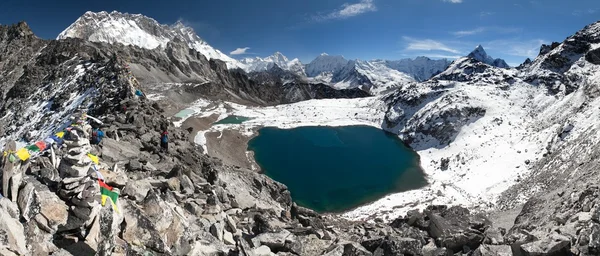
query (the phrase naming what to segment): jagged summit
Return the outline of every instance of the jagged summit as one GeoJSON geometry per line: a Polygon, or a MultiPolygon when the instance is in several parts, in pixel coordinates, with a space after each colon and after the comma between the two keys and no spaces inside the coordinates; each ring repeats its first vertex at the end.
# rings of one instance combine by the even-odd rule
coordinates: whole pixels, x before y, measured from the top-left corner
{"type": "Polygon", "coordinates": [[[12,38],[23,37],[34,35],[33,31],[31,29],[28,24],[24,21],[22,21],[18,23],[13,25],[3,26],[0,27],[0,39],[8,38],[12,38]]]}
{"type": "Polygon", "coordinates": [[[420,56],[413,59],[404,59],[392,61],[388,60],[384,60],[386,66],[390,68],[407,74],[413,77],[417,81],[424,81],[444,71],[451,63],[451,61],[447,59],[434,60],[424,56],[420,56]]]}
{"type": "Polygon", "coordinates": [[[495,59],[488,55],[482,45],[478,45],[467,57],[473,58],[474,59],[492,66],[503,68],[507,68],[510,66],[502,59],[495,59]]]}
{"type": "Polygon", "coordinates": [[[343,56],[339,55],[330,55],[323,53],[317,57],[312,61],[306,65],[306,74],[310,77],[314,77],[319,75],[325,72],[334,73],[339,71],[343,68],[348,64],[348,60],[346,60],[343,56]]]}
{"type": "Polygon", "coordinates": [[[290,60],[284,55],[278,51],[272,55],[264,58],[257,57],[253,58],[245,58],[239,61],[243,65],[244,65],[243,69],[248,73],[252,72],[256,72],[267,71],[271,69],[276,66],[284,70],[289,71],[293,73],[301,76],[305,76],[304,66],[297,58],[290,60]]]}
{"type": "Polygon", "coordinates": [[[139,14],[135,14],[123,13],[116,11],[109,13],[105,11],[99,12],[94,12],[88,11],[62,32],[58,35],[57,39],[74,38],[79,38],[93,42],[120,43],[126,45],[132,45],[148,49],[153,49],[159,47],[164,47],[170,42],[176,40],[186,43],[188,47],[202,53],[207,59],[218,59],[227,63],[228,68],[237,68],[242,66],[238,61],[215,49],[197,35],[193,29],[179,21],[172,25],[164,25],[149,17],[139,14]]]}

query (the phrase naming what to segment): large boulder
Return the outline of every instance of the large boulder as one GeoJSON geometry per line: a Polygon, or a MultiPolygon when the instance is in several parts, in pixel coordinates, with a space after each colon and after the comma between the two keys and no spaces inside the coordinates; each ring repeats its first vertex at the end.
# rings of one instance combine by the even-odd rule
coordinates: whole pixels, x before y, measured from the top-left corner
{"type": "MultiPolygon", "coordinates": [[[[0,252],[4,249],[9,250],[16,253],[20,255],[27,255],[28,252],[25,234],[23,225],[19,221],[19,216],[15,213],[17,212],[16,205],[10,202],[0,202],[0,223],[0,252]]],[[[0,198],[0,201],[10,201],[6,198],[0,198]]]]}
{"type": "Polygon", "coordinates": [[[123,172],[117,172],[109,170],[103,169],[99,170],[99,171],[102,175],[104,177],[105,183],[109,185],[114,187],[123,188],[127,184],[129,179],[128,179],[127,175],[123,172]]]}
{"type": "Polygon", "coordinates": [[[473,253],[473,256],[512,256],[513,254],[510,246],[508,245],[482,245],[476,249],[473,253]]]}
{"type": "Polygon", "coordinates": [[[386,255],[420,255],[423,244],[419,240],[411,238],[405,238],[393,236],[388,236],[386,237],[381,237],[363,241],[361,244],[367,249],[372,252],[378,251],[386,255]]]}
{"type": "Polygon", "coordinates": [[[570,253],[571,241],[568,237],[556,234],[552,234],[551,236],[532,242],[521,245],[520,248],[522,255],[529,256],[541,256],[564,255],[569,255],[570,253]]]}
{"type": "Polygon", "coordinates": [[[469,211],[461,207],[453,207],[449,209],[442,208],[440,209],[435,209],[427,210],[426,214],[429,219],[428,231],[430,236],[434,238],[444,247],[454,252],[462,251],[465,246],[475,250],[483,241],[484,237],[483,232],[476,229],[485,226],[484,221],[478,219],[474,220],[470,214],[469,211]]]}
{"type": "Polygon", "coordinates": [[[124,200],[122,200],[122,206],[125,224],[122,230],[122,238],[132,244],[138,246],[145,246],[157,252],[164,253],[168,252],[169,249],[163,237],[154,224],[144,213],[140,208],[124,200]]]}
{"type": "Polygon", "coordinates": [[[252,243],[253,243],[254,247],[258,247],[262,245],[268,246],[271,250],[275,252],[282,251],[291,251],[298,248],[291,248],[296,245],[298,242],[295,236],[290,232],[284,229],[283,229],[278,232],[263,233],[251,239],[252,243]]]}
{"type": "Polygon", "coordinates": [[[21,189],[17,200],[22,216],[25,220],[35,219],[36,221],[41,220],[41,225],[46,226],[54,230],[57,230],[58,226],[66,224],[68,217],[68,208],[64,201],[59,198],[56,194],[51,191],[45,186],[35,179],[27,179],[27,185],[21,189]],[[43,219],[35,217],[39,214],[43,219]]]}
{"type": "Polygon", "coordinates": [[[332,241],[328,240],[322,240],[318,238],[316,234],[311,234],[307,236],[299,236],[298,239],[299,243],[302,244],[302,250],[300,254],[301,255],[320,255],[324,252],[326,248],[328,248],[332,245],[332,241]]]}
{"type": "Polygon", "coordinates": [[[127,162],[132,159],[138,158],[140,154],[140,148],[130,143],[121,143],[109,138],[104,138],[102,144],[102,159],[113,163],[120,162],[127,162]]]}
{"type": "Polygon", "coordinates": [[[141,202],[146,197],[148,193],[152,188],[151,182],[145,179],[143,180],[133,180],[128,182],[122,191],[122,196],[126,196],[131,198],[137,202],[141,202]]]}
{"type": "Polygon", "coordinates": [[[352,242],[345,242],[338,244],[329,249],[327,253],[323,254],[325,256],[372,256],[373,254],[367,250],[362,246],[359,244],[352,242]]]}
{"type": "Polygon", "coordinates": [[[169,205],[165,201],[160,198],[159,194],[151,189],[142,203],[145,215],[150,219],[159,232],[163,232],[171,228],[174,218],[174,214],[169,205]]]}

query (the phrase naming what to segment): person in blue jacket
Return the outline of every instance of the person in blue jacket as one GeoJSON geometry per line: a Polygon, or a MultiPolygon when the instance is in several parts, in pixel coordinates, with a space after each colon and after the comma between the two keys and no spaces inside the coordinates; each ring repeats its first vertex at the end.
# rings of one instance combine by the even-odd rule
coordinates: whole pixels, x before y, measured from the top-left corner
{"type": "Polygon", "coordinates": [[[104,136],[105,135],[103,131],[102,132],[99,128],[95,128],[92,132],[91,139],[91,143],[97,145],[101,142],[104,136]]]}
{"type": "Polygon", "coordinates": [[[161,133],[160,143],[161,147],[161,150],[167,152],[168,150],[168,133],[166,129],[161,133]]]}

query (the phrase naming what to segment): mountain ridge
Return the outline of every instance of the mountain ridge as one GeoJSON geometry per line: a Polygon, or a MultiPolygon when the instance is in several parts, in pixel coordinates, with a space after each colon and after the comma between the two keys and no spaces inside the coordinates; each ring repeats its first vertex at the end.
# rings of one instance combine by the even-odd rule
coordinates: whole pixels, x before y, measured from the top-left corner
{"type": "Polygon", "coordinates": [[[149,17],[139,14],[135,14],[123,13],[115,11],[109,13],[105,11],[99,12],[93,12],[89,11],[85,13],[57,36],[58,40],[73,37],[95,42],[120,43],[127,45],[133,45],[148,49],[153,49],[159,47],[165,47],[167,43],[176,39],[186,43],[192,49],[194,49],[201,53],[208,59],[218,59],[226,62],[229,68],[238,68],[243,67],[238,61],[215,49],[197,35],[192,28],[186,26],[179,21],[172,25],[164,25],[149,17]]]}
{"type": "Polygon", "coordinates": [[[466,56],[489,65],[501,68],[508,68],[510,67],[504,60],[499,58],[495,59],[493,57],[489,56],[485,50],[482,45],[478,45],[472,52],[466,56]]]}

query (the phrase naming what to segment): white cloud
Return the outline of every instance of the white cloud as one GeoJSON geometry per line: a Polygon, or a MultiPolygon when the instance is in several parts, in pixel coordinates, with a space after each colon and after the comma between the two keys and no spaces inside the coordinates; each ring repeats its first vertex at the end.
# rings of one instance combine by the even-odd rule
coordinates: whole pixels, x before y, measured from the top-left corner
{"type": "Polygon", "coordinates": [[[312,18],[317,21],[321,21],[337,19],[343,19],[359,15],[364,13],[377,11],[377,8],[373,2],[373,0],[360,0],[360,2],[352,4],[348,3],[343,4],[340,8],[330,13],[323,15],[318,15],[312,18]]]}
{"type": "Polygon", "coordinates": [[[469,36],[478,34],[486,32],[491,32],[499,34],[509,34],[522,32],[522,28],[517,28],[497,27],[479,27],[474,29],[468,30],[464,30],[452,32],[450,33],[458,37],[469,36]]]}
{"type": "Polygon", "coordinates": [[[414,51],[441,51],[448,52],[456,54],[460,54],[460,51],[449,47],[443,43],[430,39],[416,39],[409,37],[402,37],[407,43],[405,50],[414,51]]]}
{"type": "Polygon", "coordinates": [[[464,1],[462,0],[443,0],[444,2],[457,3],[461,3],[464,1]]]}
{"type": "Polygon", "coordinates": [[[486,31],[486,28],[482,27],[480,27],[475,29],[469,30],[467,30],[452,32],[455,36],[465,36],[477,34],[481,33],[486,31]]]}
{"type": "Polygon", "coordinates": [[[458,55],[449,55],[427,54],[422,54],[425,56],[431,58],[435,58],[452,59],[457,59],[462,57],[464,56],[458,55]]]}
{"type": "Polygon", "coordinates": [[[494,12],[485,11],[481,11],[479,15],[481,18],[488,16],[490,16],[494,14],[494,12]]]}
{"type": "Polygon", "coordinates": [[[599,10],[597,9],[588,9],[587,11],[583,10],[576,10],[572,12],[572,15],[575,16],[590,15],[595,13],[599,10]]]}
{"type": "Polygon", "coordinates": [[[250,47],[244,47],[242,48],[238,48],[231,52],[230,51],[230,55],[237,55],[248,54],[247,51],[248,49],[249,51],[250,47]]]}

